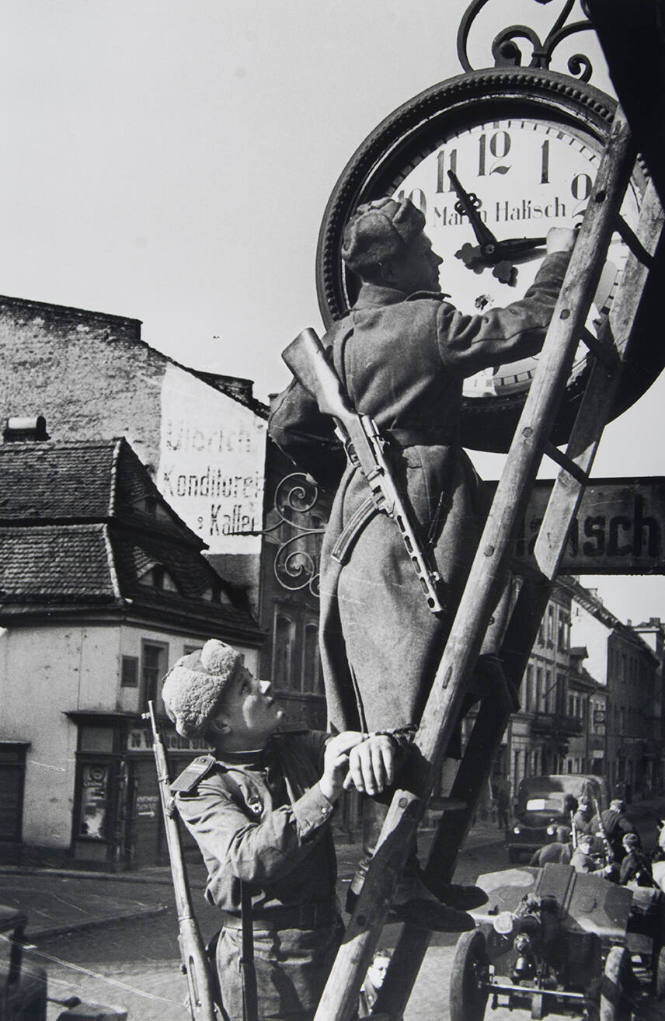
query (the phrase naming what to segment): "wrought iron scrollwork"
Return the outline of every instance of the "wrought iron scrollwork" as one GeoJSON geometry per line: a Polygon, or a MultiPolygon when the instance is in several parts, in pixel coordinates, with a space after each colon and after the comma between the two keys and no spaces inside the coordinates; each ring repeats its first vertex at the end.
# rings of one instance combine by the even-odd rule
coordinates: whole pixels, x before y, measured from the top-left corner
{"type": "MultiPolygon", "coordinates": [[[[592,30],[593,26],[590,19],[587,0],[579,0],[579,6],[585,18],[567,23],[577,0],[564,0],[561,12],[544,39],[531,27],[519,24],[507,27],[496,35],[491,45],[491,51],[496,67],[521,66],[523,53],[515,40],[525,40],[531,47],[530,67],[549,69],[554,49],[564,40],[580,32],[592,30]]],[[[490,0],[472,0],[461,19],[457,39],[457,50],[459,59],[465,71],[474,71],[468,56],[468,45],[469,35],[473,22],[490,0]]],[[[569,73],[579,80],[586,82],[590,80],[593,70],[590,59],[584,54],[577,53],[569,57],[567,65],[569,73]]],[[[554,0],[533,0],[541,6],[549,5],[554,0]]]]}
{"type": "MultiPolygon", "coordinates": [[[[282,587],[290,591],[297,591],[308,588],[311,594],[318,598],[319,566],[321,537],[325,530],[325,522],[319,525],[312,525],[313,511],[320,508],[320,490],[314,480],[304,473],[292,473],[281,480],[275,491],[273,514],[277,518],[265,532],[278,532],[279,544],[273,564],[275,578],[282,587]]],[[[323,522],[322,511],[319,515],[323,522]]]]}

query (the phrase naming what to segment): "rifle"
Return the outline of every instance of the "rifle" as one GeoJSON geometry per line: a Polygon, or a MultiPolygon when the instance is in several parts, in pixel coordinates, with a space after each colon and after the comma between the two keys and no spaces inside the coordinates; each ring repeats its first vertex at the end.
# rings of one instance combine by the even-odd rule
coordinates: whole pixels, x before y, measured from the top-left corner
{"type": "Polygon", "coordinates": [[[209,962],[192,908],[189,886],[182,855],[180,836],[177,825],[175,803],[171,794],[165,750],[157,725],[153,703],[149,700],[147,713],[143,714],[143,718],[150,721],[159,790],[168,848],[174,891],[179,931],[178,940],[181,958],[181,969],[187,980],[189,1007],[192,1021],[218,1021],[209,962]]]}
{"type": "Polygon", "coordinates": [[[570,809],[569,815],[571,826],[571,839],[573,850],[577,849],[577,834],[574,817],[575,813],[570,809]]]}
{"type": "Polygon", "coordinates": [[[598,819],[599,833],[603,842],[606,864],[611,866],[615,861],[615,856],[604,826],[601,814],[598,800],[592,797],[592,802],[598,819]]]}
{"type": "Polygon", "coordinates": [[[319,337],[313,329],[307,328],[301,332],[282,354],[283,359],[296,378],[315,399],[321,412],[333,416],[336,433],[343,445],[351,462],[357,465],[367,482],[374,505],[394,521],[399,531],[408,555],[423,589],[429,609],[435,614],[442,613],[444,608],[436,591],[441,579],[432,558],[422,549],[412,517],[398,490],[383,452],[385,444],[373,419],[369,416],[355,411],[348,397],[319,337]]]}

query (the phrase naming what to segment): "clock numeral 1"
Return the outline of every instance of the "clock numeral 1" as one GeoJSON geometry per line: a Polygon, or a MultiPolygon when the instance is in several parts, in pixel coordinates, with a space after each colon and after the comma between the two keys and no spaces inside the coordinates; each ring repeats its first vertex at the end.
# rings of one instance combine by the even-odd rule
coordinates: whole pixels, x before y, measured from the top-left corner
{"type": "Polygon", "coordinates": [[[442,193],[446,191],[452,191],[453,187],[448,176],[448,169],[457,174],[457,149],[451,149],[448,154],[445,149],[440,149],[437,155],[437,185],[436,189],[437,193],[442,193]]]}
{"type": "MultiPolygon", "coordinates": [[[[481,134],[479,141],[479,153],[478,176],[487,176],[486,164],[487,148],[492,156],[498,159],[502,159],[507,156],[510,151],[511,145],[511,138],[507,131],[501,130],[494,133],[489,139],[489,144],[485,133],[481,134]]],[[[511,167],[505,165],[499,165],[494,167],[490,170],[490,174],[496,173],[503,174],[507,173],[511,167]]]]}
{"type": "Polygon", "coordinates": [[[542,145],[541,150],[541,177],[540,179],[541,183],[545,184],[549,183],[549,147],[550,145],[549,140],[545,140],[542,145]]]}

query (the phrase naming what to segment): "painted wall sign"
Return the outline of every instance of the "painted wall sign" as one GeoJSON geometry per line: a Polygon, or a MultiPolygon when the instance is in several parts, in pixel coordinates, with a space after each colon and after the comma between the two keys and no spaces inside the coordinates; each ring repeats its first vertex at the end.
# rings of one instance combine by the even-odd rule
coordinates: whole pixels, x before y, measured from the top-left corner
{"type": "Polygon", "coordinates": [[[248,408],[175,366],[168,365],[162,388],[160,458],[157,485],[169,504],[208,545],[211,553],[259,553],[262,518],[266,433],[266,422],[248,408]]]}
{"type": "MultiPolygon", "coordinates": [[[[560,573],[601,575],[612,574],[665,573],[665,477],[596,479],[586,490],[570,533],[560,573]]],[[[532,559],[534,545],[552,487],[550,481],[538,481],[535,486],[513,544],[513,555],[517,562],[532,559]]],[[[485,483],[488,488],[496,487],[496,483],[485,483]]]]}

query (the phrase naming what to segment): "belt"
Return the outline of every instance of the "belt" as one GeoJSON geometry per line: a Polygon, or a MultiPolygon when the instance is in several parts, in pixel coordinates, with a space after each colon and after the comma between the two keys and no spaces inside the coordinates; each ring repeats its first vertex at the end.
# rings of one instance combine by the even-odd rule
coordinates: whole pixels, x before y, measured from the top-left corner
{"type": "Polygon", "coordinates": [[[407,428],[391,428],[380,431],[383,437],[393,441],[401,447],[416,446],[431,446],[435,445],[446,446],[456,445],[458,440],[450,435],[441,432],[407,428]]]}
{"type": "MultiPolygon", "coordinates": [[[[312,929],[321,928],[333,925],[339,916],[335,902],[319,902],[316,903],[251,910],[251,917],[254,928],[291,929],[312,929]]],[[[221,910],[221,918],[223,927],[232,928],[242,928],[242,914],[221,910]]]]}

